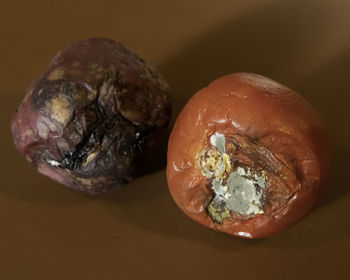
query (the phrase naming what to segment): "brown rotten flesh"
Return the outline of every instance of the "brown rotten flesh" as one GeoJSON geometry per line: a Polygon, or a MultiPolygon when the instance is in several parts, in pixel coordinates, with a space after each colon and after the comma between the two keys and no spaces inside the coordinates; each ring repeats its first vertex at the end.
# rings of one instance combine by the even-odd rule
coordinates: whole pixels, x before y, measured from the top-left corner
{"type": "Polygon", "coordinates": [[[147,161],[151,158],[155,148],[161,140],[170,119],[170,102],[168,94],[169,89],[167,84],[161,76],[134,53],[123,45],[111,40],[100,38],[93,38],[74,43],[57,54],[45,72],[29,86],[25,98],[12,119],[12,131],[15,144],[20,153],[26,157],[41,173],[73,189],[93,194],[122,186],[139,174],[147,161]]]}
{"type": "Polygon", "coordinates": [[[280,84],[265,77],[253,74],[240,73],[225,76],[216,80],[193,96],[184,108],[177,119],[170,137],[168,149],[167,178],[170,191],[176,203],[191,218],[209,228],[245,238],[262,238],[278,232],[294,224],[308,213],[324,193],[330,176],[331,147],[327,131],[319,115],[300,95],[280,84]]]}

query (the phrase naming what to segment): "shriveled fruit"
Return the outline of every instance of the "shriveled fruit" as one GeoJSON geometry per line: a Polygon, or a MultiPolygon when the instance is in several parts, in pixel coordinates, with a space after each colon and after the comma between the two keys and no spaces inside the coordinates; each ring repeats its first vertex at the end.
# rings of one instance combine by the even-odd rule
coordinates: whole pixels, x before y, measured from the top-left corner
{"type": "Polygon", "coordinates": [[[25,98],[12,119],[12,133],[17,149],[43,174],[73,189],[93,194],[122,186],[142,171],[143,164],[150,159],[155,148],[159,143],[169,122],[171,110],[167,83],[156,71],[125,46],[112,40],[100,38],[92,38],[75,43],[61,51],[56,55],[45,72],[30,85],[25,98]]]}

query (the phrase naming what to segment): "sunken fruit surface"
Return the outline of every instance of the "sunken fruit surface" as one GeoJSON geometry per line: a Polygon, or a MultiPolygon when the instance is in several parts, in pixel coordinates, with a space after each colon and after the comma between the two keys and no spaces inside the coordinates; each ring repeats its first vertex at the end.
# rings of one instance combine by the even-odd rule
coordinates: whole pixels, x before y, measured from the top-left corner
{"type": "Polygon", "coordinates": [[[294,224],[309,212],[325,191],[330,175],[331,147],[327,131],[319,115],[301,96],[277,82],[259,75],[244,73],[225,76],[216,80],[193,96],[182,111],[177,119],[169,140],[168,152],[167,177],[170,191],[176,203],[191,218],[212,229],[245,238],[262,238],[278,232],[294,224]]]}
{"type": "Polygon", "coordinates": [[[142,170],[144,163],[151,157],[152,151],[162,138],[170,118],[170,102],[168,94],[169,88],[164,79],[151,67],[125,46],[112,40],[100,38],[92,38],[72,44],[57,54],[42,75],[31,84],[27,91],[25,98],[13,117],[11,126],[15,144],[20,153],[26,157],[41,173],[73,189],[93,194],[119,187],[127,183],[142,170]]]}

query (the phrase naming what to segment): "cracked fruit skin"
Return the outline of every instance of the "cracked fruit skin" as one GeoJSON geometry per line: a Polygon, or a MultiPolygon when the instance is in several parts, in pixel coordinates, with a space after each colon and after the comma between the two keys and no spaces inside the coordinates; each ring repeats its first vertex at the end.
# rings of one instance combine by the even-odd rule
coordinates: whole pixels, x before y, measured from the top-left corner
{"type": "Polygon", "coordinates": [[[152,154],[164,135],[170,118],[171,110],[168,85],[158,72],[141,59],[132,51],[121,44],[112,40],[101,38],[92,38],[77,42],[60,51],[53,59],[45,72],[31,84],[27,91],[25,98],[13,116],[11,126],[14,142],[19,152],[28,159],[39,172],[64,185],[73,189],[92,194],[96,194],[111,189],[120,187],[142,172],[146,162],[152,158],[152,154]]]}
{"type": "Polygon", "coordinates": [[[170,136],[168,147],[167,178],[170,192],[174,200],[184,213],[197,222],[211,229],[244,238],[263,238],[284,230],[294,224],[310,212],[323,195],[329,183],[331,167],[332,149],[328,132],[321,118],[312,106],[299,95],[290,89],[268,78],[255,74],[240,73],[224,76],[214,81],[191,98],[179,115],[170,136]]]}

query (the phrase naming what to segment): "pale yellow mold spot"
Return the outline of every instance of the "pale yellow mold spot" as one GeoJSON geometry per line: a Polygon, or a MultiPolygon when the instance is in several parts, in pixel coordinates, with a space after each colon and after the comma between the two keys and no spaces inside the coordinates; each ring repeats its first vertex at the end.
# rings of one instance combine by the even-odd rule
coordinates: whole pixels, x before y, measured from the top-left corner
{"type": "Polygon", "coordinates": [[[93,185],[92,184],[92,181],[91,183],[92,179],[91,178],[87,179],[89,178],[85,178],[77,177],[76,180],[88,187],[89,186],[93,185]]]}
{"type": "Polygon", "coordinates": [[[226,167],[225,168],[226,173],[230,173],[231,172],[231,168],[232,168],[229,155],[225,153],[221,154],[223,155],[224,162],[226,167]]]}
{"type": "Polygon", "coordinates": [[[33,131],[31,130],[26,130],[25,135],[29,137],[33,135],[33,131]]]}
{"type": "Polygon", "coordinates": [[[96,157],[99,153],[99,151],[95,151],[97,152],[94,152],[88,155],[87,159],[86,160],[83,165],[84,166],[85,166],[95,158],[96,158],[96,157]]]}
{"type": "Polygon", "coordinates": [[[62,124],[66,125],[69,121],[71,119],[72,113],[70,109],[69,108],[69,104],[67,100],[61,95],[58,95],[58,96],[52,99],[51,103],[49,108],[51,109],[51,117],[56,121],[62,124]]]}
{"type": "Polygon", "coordinates": [[[58,68],[54,70],[47,76],[47,80],[52,81],[57,80],[63,78],[64,72],[61,68],[58,68]]]}
{"type": "Polygon", "coordinates": [[[226,153],[221,153],[216,149],[210,149],[208,150],[202,150],[197,157],[197,161],[196,162],[202,174],[208,178],[221,178],[225,173],[226,172],[230,172],[231,168],[231,165],[229,157],[226,153]]]}

